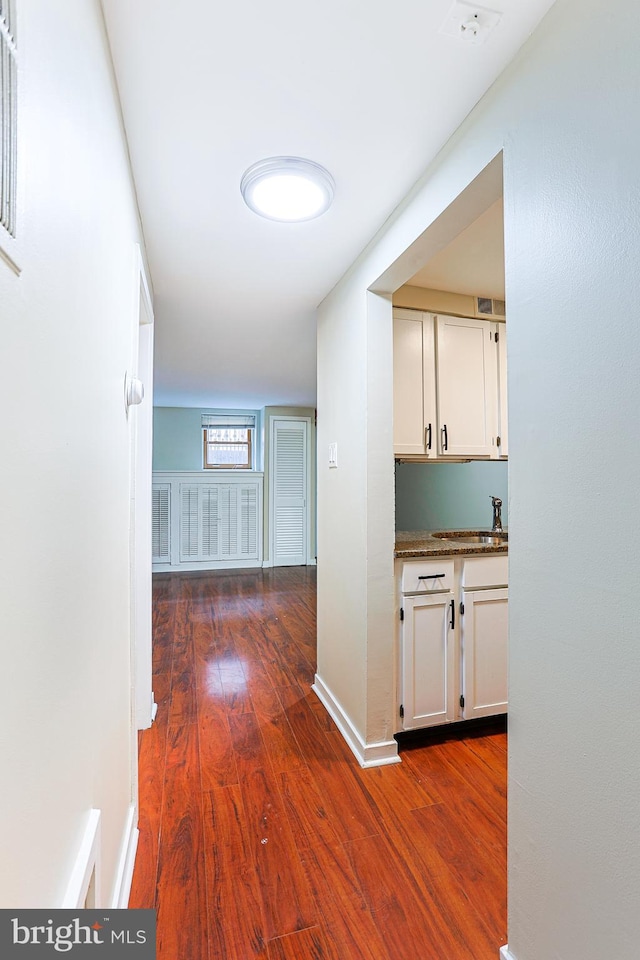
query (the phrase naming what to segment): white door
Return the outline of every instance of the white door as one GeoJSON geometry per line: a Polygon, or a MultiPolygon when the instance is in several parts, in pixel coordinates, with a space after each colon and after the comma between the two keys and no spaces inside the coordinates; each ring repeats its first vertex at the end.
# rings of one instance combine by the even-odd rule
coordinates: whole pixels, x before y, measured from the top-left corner
{"type": "Polygon", "coordinates": [[[137,729],[150,727],[155,709],[152,687],[152,484],[153,359],[153,342],[154,332],[152,304],[141,258],[138,252],[139,276],[138,329],[133,346],[134,356],[133,373],[144,383],[144,399],[140,405],[128,407],[132,446],[131,489],[130,579],[131,601],[131,663],[133,679],[133,711],[137,729]]]}
{"type": "Polygon", "coordinates": [[[309,521],[309,444],[310,422],[308,418],[275,418],[271,420],[269,488],[270,492],[270,533],[271,561],[273,565],[306,565],[308,557],[309,521]]]}
{"type": "Polygon", "coordinates": [[[455,632],[452,626],[455,622],[453,593],[448,592],[426,596],[403,597],[404,617],[402,635],[403,664],[402,669],[402,688],[403,730],[421,728],[451,722],[457,718],[457,707],[455,700],[458,687],[456,677],[455,632]]]}
{"type": "Polygon", "coordinates": [[[464,707],[462,712],[464,719],[496,715],[507,712],[508,703],[507,685],[508,613],[508,589],[463,591],[464,612],[461,616],[462,663],[464,707]]]}
{"type": "Polygon", "coordinates": [[[497,357],[490,321],[438,316],[437,321],[437,395],[439,426],[439,448],[441,456],[462,457],[489,457],[497,455],[497,357]]]}
{"type": "Polygon", "coordinates": [[[410,310],[396,309],[393,313],[393,337],[394,455],[437,455],[435,385],[434,327],[432,315],[410,310]]]}

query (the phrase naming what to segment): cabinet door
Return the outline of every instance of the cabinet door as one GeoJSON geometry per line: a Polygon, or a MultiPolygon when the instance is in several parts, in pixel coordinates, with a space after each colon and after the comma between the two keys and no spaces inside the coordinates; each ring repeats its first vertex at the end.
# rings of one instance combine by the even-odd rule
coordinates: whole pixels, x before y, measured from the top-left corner
{"type": "Polygon", "coordinates": [[[436,434],[434,321],[432,316],[416,311],[395,309],[393,318],[394,454],[399,455],[419,455],[436,456],[437,451],[436,434]]]}
{"type": "Polygon", "coordinates": [[[438,316],[437,321],[436,355],[437,359],[437,395],[439,426],[438,444],[441,457],[496,457],[499,453],[496,445],[497,429],[497,357],[490,321],[438,316]]]}
{"type": "Polygon", "coordinates": [[[462,714],[464,719],[496,715],[507,712],[507,685],[508,607],[508,592],[505,588],[492,590],[463,591],[464,613],[461,617],[462,672],[464,705],[462,714]]]}
{"type": "Polygon", "coordinates": [[[180,484],[180,562],[203,562],[251,559],[258,559],[259,545],[259,489],[256,483],[236,484],[214,483],[180,484]]]}
{"type": "Polygon", "coordinates": [[[453,616],[453,593],[443,593],[435,595],[403,598],[404,618],[402,636],[403,661],[402,678],[403,730],[414,729],[451,722],[456,718],[455,700],[457,692],[456,671],[455,631],[450,627],[453,616]]]}
{"type": "Polygon", "coordinates": [[[500,443],[499,452],[501,457],[508,457],[508,417],[507,394],[507,342],[506,325],[502,323],[497,325],[498,351],[499,408],[499,429],[500,443]]]}

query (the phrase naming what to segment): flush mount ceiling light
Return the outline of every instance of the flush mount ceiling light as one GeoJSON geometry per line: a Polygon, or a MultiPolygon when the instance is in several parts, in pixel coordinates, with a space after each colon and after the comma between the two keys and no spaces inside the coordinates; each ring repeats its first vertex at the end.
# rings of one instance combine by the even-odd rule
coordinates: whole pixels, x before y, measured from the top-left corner
{"type": "Polygon", "coordinates": [[[265,159],[254,164],[245,171],[241,181],[241,192],[246,203],[255,213],[272,220],[287,222],[296,222],[314,219],[324,213],[331,204],[335,189],[334,180],[325,168],[314,162],[303,158],[285,156],[265,159]]]}

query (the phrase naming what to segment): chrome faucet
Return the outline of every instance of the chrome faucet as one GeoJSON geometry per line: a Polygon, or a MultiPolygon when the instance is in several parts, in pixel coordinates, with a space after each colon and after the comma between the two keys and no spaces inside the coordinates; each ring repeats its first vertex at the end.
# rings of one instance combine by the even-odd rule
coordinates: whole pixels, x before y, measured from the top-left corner
{"type": "Polygon", "coordinates": [[[493,510],[493,519],[492,532],[498,533],[502,533],[503,531],[501,515],[502,499],[491,495],[493,510]]]}

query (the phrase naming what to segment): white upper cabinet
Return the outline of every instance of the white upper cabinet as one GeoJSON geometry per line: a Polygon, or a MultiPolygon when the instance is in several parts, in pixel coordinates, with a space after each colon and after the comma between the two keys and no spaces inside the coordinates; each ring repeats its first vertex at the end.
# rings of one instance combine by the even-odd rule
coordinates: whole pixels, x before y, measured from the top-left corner
{"type": "Polygon", "coordinates": [[[438,459],[495,459],[507,455],[506,412],[506,348],[505,325],[486,320],[434,315],[413,310],[396,308],[393,313],[394,349],[394,455],[399,456],[415,456],[438,459]],[[499,367],[499,349],[502,357],[499,367]]]}
{"type": "Polygon", "coordinates": [[[497,350],[493,335],[495,324],[488,321],[438,315],[436,328],[437,358],[437,406],[439,417],[439,452],[442,457],[494,457],[498,455],[497,440],[497,350]]]}
{"type": "Polygon", "coordinates": [[[437,456],[437,438],[435,378],[434,320],[432,315],[411,310],[395,309],[394,314],[393,332],[394,396],[394,450],[395,454],[437,456]]]}
{"type": "Polygon", "coordinates": [[[508,457],[508,418],[507,395],[507,344],[506,325],[502,323],[497,325],[498,349],[499,406],[499,434],[500,440],[499,447],[500,457],[508,457]]]}

